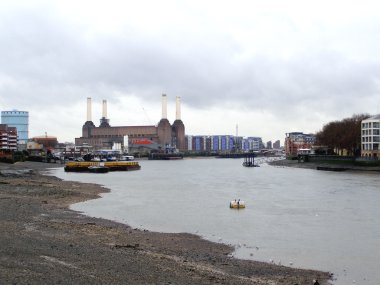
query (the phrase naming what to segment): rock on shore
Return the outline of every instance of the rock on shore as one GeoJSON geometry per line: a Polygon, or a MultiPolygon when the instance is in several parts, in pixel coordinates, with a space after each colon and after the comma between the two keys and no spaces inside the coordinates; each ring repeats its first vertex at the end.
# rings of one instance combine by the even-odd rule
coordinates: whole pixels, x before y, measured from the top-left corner
{"type": "Polygon", "coordinates": [[[0,284],[257,284],[312,285],[315,278],[322,284],[328,284],[330,273],[310,270],[303,270],[259,262],[235,259],[228,255],[234,250],[228,245],[213,243],[190,234],[168,234],[137,230],[126,225],[102,219],[90,218],[67,208],[71,203],[98,198],[98,194],[109,190],[97,185],[63,181],[57,178],[40,174],[48,166],[59,166],[40,163],[19,163],[12,165],[0,164],[0,284]]]}

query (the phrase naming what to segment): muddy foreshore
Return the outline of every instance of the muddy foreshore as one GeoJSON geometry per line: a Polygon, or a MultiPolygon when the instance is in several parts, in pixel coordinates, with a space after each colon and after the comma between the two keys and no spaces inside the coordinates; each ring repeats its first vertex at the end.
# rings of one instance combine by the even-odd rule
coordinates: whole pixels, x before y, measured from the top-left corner
{"type": "Polygon", "coordinates": [[[234,249],[227,245],[209,242],[191,234],[168,234],[137,230],[126,225],[107,220],[88,217],[68,209],[68,205],[81,201],[98,198],[98,194],[109,190],[94,184],[86,184],[61,180],[55,177],[43,175],[46,168],[60,166],[40,163],[25,163],[0,164],[0,284],[221,284],[265,284],[304,285],[313,284],[313,279],[318,279],[320,284],[328,284],[331,276],[325,272],[292,268],[266,263],[236,259],[229,256],[234,249]]]}

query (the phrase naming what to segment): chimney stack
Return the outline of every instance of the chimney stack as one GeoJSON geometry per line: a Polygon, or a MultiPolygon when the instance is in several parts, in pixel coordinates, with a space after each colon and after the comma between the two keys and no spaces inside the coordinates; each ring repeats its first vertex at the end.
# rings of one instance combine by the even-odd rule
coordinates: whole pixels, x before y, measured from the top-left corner
{"type": "Polygon", "coordinates": [[[92,121],[92,110],[91,101],[91,97],[88,97],[87,100],[87,121],[92,121]]]}
{"type": "Polygon", "coordinates": [[[162,119],[167,119],[167,98],[166,94],[162,94],[162,119]]]}
{"type": "Polygon", "coordinates": [[[102,116],[103,118],[107,118],[107,101],[105,100],[103,100],[102,109],[102,116]]]}
{"type": "Polygon", "coordinates": [[[176,120],[181,120],[181,111],[180,98],[178,95],[176,98],[176,120]]]}

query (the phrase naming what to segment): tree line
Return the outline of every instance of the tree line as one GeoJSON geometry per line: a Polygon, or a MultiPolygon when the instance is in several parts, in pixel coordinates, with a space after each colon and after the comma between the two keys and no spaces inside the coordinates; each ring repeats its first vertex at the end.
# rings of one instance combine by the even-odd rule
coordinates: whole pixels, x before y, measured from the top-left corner
{"type": "Polygon", "coordinates": [[[360,155],[361,141],[361,121],[366,119],[371,116],[367,114],[356,114],[351,117],[343,119],[343,120],[331,122],[323,126],[322,130],[316,134],[316,144],[326,146],[331,150],[338,154],[343,154],[343,150],[347,150],[347,155],[352,155],[356,156],[360,155]]]}

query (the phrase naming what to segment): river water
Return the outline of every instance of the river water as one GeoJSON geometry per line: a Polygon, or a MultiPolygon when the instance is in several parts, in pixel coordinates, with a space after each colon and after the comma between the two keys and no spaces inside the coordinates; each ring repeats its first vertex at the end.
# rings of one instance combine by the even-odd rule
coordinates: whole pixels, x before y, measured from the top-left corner
{"type": "Polygon", "coordinates": [[[66,180],[97,183],[111,189],[110,193],[101,194],[103,198],[75,204],[71,208],[91,216],[105,218],[128,224],[134,227],[162,232],[185,232],[194,233],[210,240],[235,245],[234,257],[270,262],[295,267],[329,271],[335,274],[333,284],[340,285],[352,284],[375,285],[380,284],[380,203],[380,174],[372,173],[342,172],[328,172],[305,169],[276,167],[263,164],[259,167],[251,168],[242,167],[242,159],[185,159],[173,161],[140,161],[141,170],[130,172],[112,172],[105,174],[75,173],[65,173],[62,168],[56,170],[53,174],[66,180]],[[229,208],[229,202],[235,198],[245,200],[246,208],[239,210],[229,208]]]}

